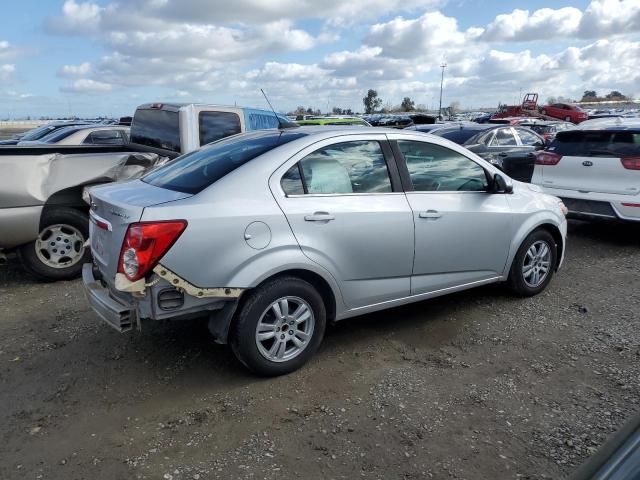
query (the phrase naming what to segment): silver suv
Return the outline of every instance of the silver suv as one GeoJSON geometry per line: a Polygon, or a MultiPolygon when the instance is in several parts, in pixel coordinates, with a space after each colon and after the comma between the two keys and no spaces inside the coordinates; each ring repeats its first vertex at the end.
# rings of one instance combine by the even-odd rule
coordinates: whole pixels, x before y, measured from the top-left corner
{"type": "Polygon", "coordinates": [[[515,182],[473,153],[445,139],[418,132],[363,128],[326,126],[252,132],[226,138],[180,158],[134,181],[91,188],[90,237],[94,263],[84,265],[83,279],[90,304],[104,320],[121,332],[146,319],[185,318],[208,315],[210,330],[218,342],[230,344],[237,357],[254,372],[265,375],[283,374],[298,368],[313,355],[322,340],[327,323],[494,282],[507,282],[516,294],[530,296],[543,291],[561,264],[565,248],[566,224],[563,204],[555,197],[541,193],[539,187],[515,182]]]}

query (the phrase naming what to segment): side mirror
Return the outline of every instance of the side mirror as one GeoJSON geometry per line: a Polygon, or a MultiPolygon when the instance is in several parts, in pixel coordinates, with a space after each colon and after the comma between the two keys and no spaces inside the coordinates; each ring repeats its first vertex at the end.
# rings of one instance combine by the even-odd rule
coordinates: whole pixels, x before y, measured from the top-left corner
{"type": "Polygon", "coordinates": [[[513,185],[511,181],[500,174],[496,173],[493,177],[492,186],[492,193],[504,193],[509,194],[513,192],[513,185]]]}

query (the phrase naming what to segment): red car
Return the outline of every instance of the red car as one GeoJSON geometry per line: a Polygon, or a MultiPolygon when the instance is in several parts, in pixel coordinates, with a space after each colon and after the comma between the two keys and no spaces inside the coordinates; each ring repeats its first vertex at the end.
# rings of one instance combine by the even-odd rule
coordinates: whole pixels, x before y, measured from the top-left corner
{"type": "Polygon", "coordinates": [[[588,119],[588,114],[579,107],[574,105],[558,103],[543,106],[539,109],[541,114],[564,120],[568,122],[579,123],[588,119]]]}

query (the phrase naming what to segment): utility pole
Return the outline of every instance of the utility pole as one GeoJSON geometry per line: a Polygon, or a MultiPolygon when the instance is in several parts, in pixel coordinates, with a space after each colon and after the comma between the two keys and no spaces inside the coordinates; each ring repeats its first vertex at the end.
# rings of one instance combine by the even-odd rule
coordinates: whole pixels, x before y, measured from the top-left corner
{"type": "Polygon", "coordinates": [[[438,118],[442,120],[442,113],[441,115],[442,107],[442,99],[443,87],[444,71],[447,66],[446,62],[444,62],[439,66],[442,70],[441,75],[440,96],[439,103],[439,111],[438,118]]]}

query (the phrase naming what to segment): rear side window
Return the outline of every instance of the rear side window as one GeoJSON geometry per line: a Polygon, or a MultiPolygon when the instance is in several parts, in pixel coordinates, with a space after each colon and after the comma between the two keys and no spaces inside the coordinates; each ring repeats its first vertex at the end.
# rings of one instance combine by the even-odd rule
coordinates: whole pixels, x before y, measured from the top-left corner
{"type": "Polygon", "coordinates": [[[279,123],[278,118],[274,115],[251,113],[248,115],[249,119],[249,129],[252,130],[268,129],[273,128],[279,128],[279,123]]]}
{"type": "Polygon", "coordinates": [[[518,134],[523,145],[531,146],[538,145],[542,145],[543,141],[539,137],[533,133],[526,130],[526,129],[521,128],[517,130],[518,134]]]}
{"type": "Polygon", "coordinates": [[[316,194],[382,193],[392,191],[391,182],[386,162],[379,141],[353,141],[339,143],[322,148],[308,155],[299,162],[302,184],[297,179],[296,169],[298,164],[291,168],[283,177],[281,184],[287,195],[298,194],[303,184],[303,193],[316,194]]]}
{"type": "Polygon", "coordinates": [[[179,152],[181,151],[180,139],[179,112],[159,109],[139,109],[135,112],[131,127],[131,142],[155,148],[179,152]]]}
{"type": "Polygon", "coordinates": [[[152,172],[141,179],[147,183],[159,187],[191,194],[198,193],[241,166],[259,156],[279,146],[306,135],[304,133],[263,130],[221,140],[211,145],[180,157],[152,172]]]}
{"type": "Polygon", "coordinates": [[[200,112],[199,117],[199,128],[200,144],[204,145],[241,132],[240,118],[237,114],[230,112],[200,112]]]}
{"type": "Polygon", "coordinates": [[[569,131],[559,132],[549,147],[548,150],[563,156],[596,157],[615,157],[640,156],[640,132],[626,131],[592,131],[570,130],[569,131]]]}

